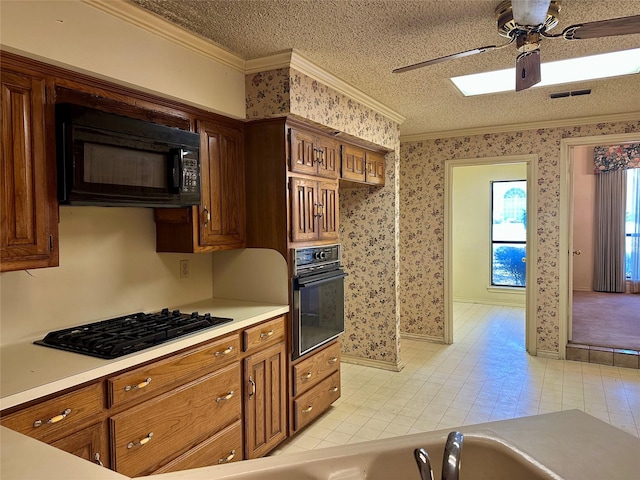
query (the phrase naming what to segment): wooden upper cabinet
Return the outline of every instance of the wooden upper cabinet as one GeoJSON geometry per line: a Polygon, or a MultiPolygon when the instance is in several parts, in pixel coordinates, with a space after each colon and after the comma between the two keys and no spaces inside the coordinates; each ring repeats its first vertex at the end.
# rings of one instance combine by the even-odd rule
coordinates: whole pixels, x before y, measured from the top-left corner
{"type": "Polygon", "coordinates": [[[200,137],[201,191],[202,195],[200,205],[196,207],[177,209],[155,209],[156,231],[156,250],[160,252],[175,252],[196,253],[245,247],[246,229],[245,210],[246,206],[244,168],[243,139],[242,126],[236,128],[207,121],[198,121],[197,126],[200,137]]]}
{"type": "Polygon", "coordinates": [[[202,171],[202,200],[199,208],[200,234],[200,246],[228,245],[243,246],[245,239],[245,202],[243,146],[242,131],[206,122],[198,122],[201,144],[200,148],[202,171]]]}
{"type": "Polygon", "coordinates": [[[291,177],[291,224],[290,229],[292,242],[301,242],[314,240],[318,238],[317,207],[318,191],[318,182],[315,181],[291,177]]]}
{"type": "Polygon", "coordinates": [[[291,177],[291,242],[301,242],[319,240],[332,240],[338,238],[339,219],[338,188],[337,181],[317,181],[291,177]]]}
{"type": "Polygon", "coordinates": [[[46,84],[44,78],[6,70],[4,66],[1,75],[1,125],[0,169],[1,180],[0,195],[1,233],[0,256],[0,271],[7,271],[58,266],[58,237],[55,150],[46,128],[47,116],[47,109],[45,92],[46,84]]]}
{"type": "Polygon", "coordinates": [[[338,142],[331,138],[318,134],[298,129],[291,128],[290,131],[290,170],[294,172],[329,178],[338,178],[340,163],[340,146],[338,142]]]}
{"type": "Polygon", "coordinates": [[[341,178],[343,179],[361,182],[365,182],[365,151],[361,148],[346,144],[342,146],[341,178]]]}
{"type": "Polygon", "coordinates": [[[385,156],[377,152],[367,152],[366,157],[366,172],[365,179],[366,183],[378,185],[384,185],[385,181],[385,156]]]}
{"type": "Polygon", "coordinates": [[[384,185],[385,181],[385,158],[383,154],[379,152],[368,150],[362,147],[348,144],[343,144],[341,148],[341,179],[359,183],[365,183],[375,185],[384,185]]]}

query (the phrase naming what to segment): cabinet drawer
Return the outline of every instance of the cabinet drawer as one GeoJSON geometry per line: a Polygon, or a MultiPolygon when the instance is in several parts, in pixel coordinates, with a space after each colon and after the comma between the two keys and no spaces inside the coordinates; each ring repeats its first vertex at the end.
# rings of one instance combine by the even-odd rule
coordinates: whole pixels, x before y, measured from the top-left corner
{"type": "Polygon", "coordinates": [[[324,380],[294,401],[294,431],[297,431],[306,425],[323,412],[336,400],[340,397],[340,373],[336,372],[328,378],[324,380]]]}
{"type": "Polygon", "coordinates": [[[117,472],[133,477],[148,474],[183,454],[225,426],[240,418],[241,408],[241,395],[240,364],[234,364],[200,378],[114,416],[109,419],[110,427],[113,459],[112,464],[117,472]]]}
{"type": "Polygon", "coordinates": [[[333,372],[339,369],[340,359],[340,348],[339,343],[335,343],[293,366],[293,395],[295,396],[311,388],[328,375],[333,372]]]}
{"type": "Polygon", "coordinates": [[[81,425],[91,423],[103,411],[103,392],[102,383],[96,383],[30,407],[2,418],[1,425],[45,442],[49,442],[59,439],[72,433],[81,425]]]}
{"type": "Polygon", "coordinates": [[[244,330],[243,339],[243,347],[245,352],[253,352],[268,346],[284,341],[286,328],[285,315],[244,330]]]}
{"type": "Polygon", "coordinates": [[[118,405],[134,400],[143,399],[169,390],[173,387],[180,384],[181,380],[185,381],[196,377],[198,372],[203,372],[224,364],[230,360],[238,358],[240,354],[240,343],[239,334],[227,336],[197,348],[175,355],[170,358],[147,365],[110,378],[107,383],[108,387],[109,408],[118,405]]]}
{"type": "Polygon", "coordinates": [[[242,438],[242,422],[238,421],[224,429],[169,463],[154,472],[154,474],[158,474],[207,466],[227,463],[239,461],[243,459],[242,438]]]}

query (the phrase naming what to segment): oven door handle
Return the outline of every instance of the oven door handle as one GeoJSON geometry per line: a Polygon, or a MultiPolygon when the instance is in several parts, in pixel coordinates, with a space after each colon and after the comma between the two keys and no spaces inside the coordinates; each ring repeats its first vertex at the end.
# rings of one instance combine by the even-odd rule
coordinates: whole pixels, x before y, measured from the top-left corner
{"type": "Polygon", "coordinates": [[[303,279],[296,279],[296,284],[298,289],[313,286],[343,278],[349,275],[345,271],[337,274],[333,274],[330,276],[321,278],[317,278],[311,277],[303,279]]]}

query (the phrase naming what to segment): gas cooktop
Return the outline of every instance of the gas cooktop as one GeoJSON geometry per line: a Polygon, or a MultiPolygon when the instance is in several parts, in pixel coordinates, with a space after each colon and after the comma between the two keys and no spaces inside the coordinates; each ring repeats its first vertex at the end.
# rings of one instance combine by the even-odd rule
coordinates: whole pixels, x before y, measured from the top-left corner
{"type": "Polygon", "coordinates": [[[177,310],[171,311],[165,307],[161,312],[153,313],[138,313],[55,331],[48,333],[43,339],[33,342],[36,344],[83,354],[105,359],[112,359],[145,349],[180,337],[192,333],[210,328],[214,326],[234,321],[230,318],[213,317],[209,314],[199,315],[197,311],[190,314],[184,314],[177,310]]]}

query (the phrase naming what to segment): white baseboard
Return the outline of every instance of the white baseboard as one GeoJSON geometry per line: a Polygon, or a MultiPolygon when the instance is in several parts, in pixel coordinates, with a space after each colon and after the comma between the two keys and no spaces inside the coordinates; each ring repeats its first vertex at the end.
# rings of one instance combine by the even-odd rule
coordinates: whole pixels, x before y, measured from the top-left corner
{"type": "Polygon", "coordinates": [[[546,351],[537,349],[536,356],[541,357],[553,359],[559,359],[559,352],[553,351],[546,351]]]}
{"type": "Polygon", "coordinates": [[[400,360],[396,363],[379,360],[369,359],[341,353],[340,361],[344,363],[359,365],[369,367],[377,368],[397,372],[401,371],[404,367],[404,363],[400,360]]]}
{"type": "Polygon", "coordinates": [[[486,300],[488,299],[481,299],[459,298],[454,298],[453,302],[475,304],[490,305],[503,306],[514,307],[518,307],[525,308],[526,306],[525,301],[516,302],[512,302],[494,299],[486,300]]]}
{"type": "Polygon", "coordinates": [[[429,335],[416,334],[405,332],[400,332],[401,339],[414,340],[433,343],[444,344],[444,338],[442,337],[429,336],[429,335]]]}

